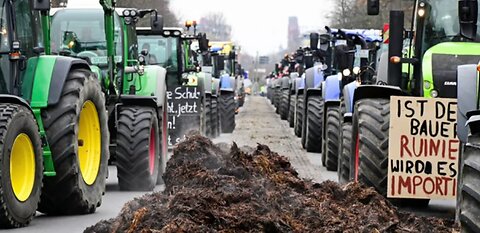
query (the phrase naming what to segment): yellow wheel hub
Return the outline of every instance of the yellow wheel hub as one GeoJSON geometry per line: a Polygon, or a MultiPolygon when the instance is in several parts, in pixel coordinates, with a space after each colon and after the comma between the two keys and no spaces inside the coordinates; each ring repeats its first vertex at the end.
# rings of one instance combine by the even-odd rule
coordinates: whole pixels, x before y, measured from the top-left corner
{"type": "Polygon", "coordinates": [[[93,102],[89,101],[86,101],[83,106],[80,115],[79,123],[78,142],[78,156],[80,167],[80,169],[83,179],[87,185],[92,185],[95,181],[97,177],[99,171],[101,159],[101,138],[100,123],[97,110],[93,102]]]}
{"type": "Polygon", "coordinates": [[[19,201],[23,202],[27,200],[32,192],[35,180],[35,154],[34,150],[33,145],[28,135],[21,133],[15,138],[10,155],[10,178],[12,187],[14,194],[19,201]]]}

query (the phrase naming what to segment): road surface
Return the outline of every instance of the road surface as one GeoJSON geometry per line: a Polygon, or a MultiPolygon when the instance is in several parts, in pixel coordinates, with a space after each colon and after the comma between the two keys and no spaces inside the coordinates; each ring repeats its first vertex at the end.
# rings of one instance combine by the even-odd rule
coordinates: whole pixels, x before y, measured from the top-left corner
{"type": "MultiPolygon", "coordinates": [[[[321,164],[321,154],[308,153],[301,148],[300,139],[295,136],[292,129],[288,127],[287,122],[280,120],[279,116],[275,114],[274,108],[269,103],[266,98],[254,96],[250,96],[246,101],[245,105],[236,117],[237,126],[235,130],[232,134],[222,134],[220,137],[213,140],[217,143],[230,143],[234,141],[240,146],[249,146],[254,147],[257,143],[266,144],[274,151],[289,158],[292,164],[303,178],[311,179],[317,182],[328,180],[337,181],[337,176],[335,172],[327,171],[321,164]]],[[[116,216],[120,211],[124,203],[136,197],[142,196],[145,192],[120,192],[118,189],[115,167],[109,167],[110,174],[107,183],[107,191],[104,197],[102,206],[98,208],[96,213],[90,215],[72,216],[50,216],[40,215],[35,218],[29,226],[25,228],[1,231],[1,232],[30,233],[71,233],[82,232],[86,227],[90,226],[103,219],[108,219],[116,216]]],[[[425,210],[414,210],[420,214],[425,215],[448,216],[453,216],[454,210],[454,202],[441,201],[432,201],[430,207],[425,210]]],[[[155,191],[161,191],[164,186],[157,186],[155,191]]]]}

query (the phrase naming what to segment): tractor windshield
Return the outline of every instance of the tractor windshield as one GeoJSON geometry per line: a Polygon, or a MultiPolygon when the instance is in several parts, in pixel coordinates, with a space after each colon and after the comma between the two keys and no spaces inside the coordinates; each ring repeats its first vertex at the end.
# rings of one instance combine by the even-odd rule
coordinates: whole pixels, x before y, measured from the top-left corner
{"type": "MultiPolygon", "coordinates": [[[[62,10],[58,12],[53,16],[51,30],[52,52],[54,54],[58,54],[63,53],[67,55],[81,57],[88,57],[92,63],[96,65],[107,64],[107,45],[105,35],[103,10],[99,9],[100,10],[62,10]]],[[[116,56],[115,58],[116,62],[120,62],[122,53],[122,43],[119,17],[116,14],[115,27],[115,36],[116,56]]]]}
{"type": "MultiPolygon", "coordinates": [[[[427,49],[439,43],[452,41],[459,40],[460,36],[460,29],[458,11],[458,0],[434,0],[429,2],[431,8],[427,16],[425,24],[425,42],[426,46],[423,48],[427,49]]],[[[480,28],[480,16],[477,25],[480,28]]],[[[480,33],[480,30],[477,30],[477,33],[480,33]]],[[[477,34],[477,37],[480,37],[480,34],[477,34]]]]}
{"type": "Polygon", "coordinates": [[[141,50],[148,50],[147,63],[151,65],[160,65],[166,68],[170,72],[174,72],[178,71],[178,38],[172,37],[166,37],[154,35],[139,35],[138,40],[141,50]]]}

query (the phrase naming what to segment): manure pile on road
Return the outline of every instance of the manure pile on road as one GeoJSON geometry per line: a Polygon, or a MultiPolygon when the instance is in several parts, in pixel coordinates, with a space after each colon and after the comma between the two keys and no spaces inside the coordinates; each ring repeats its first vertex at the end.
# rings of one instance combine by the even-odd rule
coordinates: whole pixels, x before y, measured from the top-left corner
{"type": "Polygon", "coordinates": [[[126,203],[121,212],[116,218],[100,222],[86,229],[87,233],[120,232],[132,233],[137,232],[450,232],[454,231],[453,221],[436,218],[418,217],[411,214],[401,213],[384,198],[372,189],[353,183],[343,186],[329,181],[319,184],[300,179],[297,173],[291,166],[287,158],[277,154],[264,145],[259,145],[255,148],[239,148],[234,143],[231,147],[225,144],[215,145],[207,138],[197,135],[191,135],[174,149],[174,154],[168,163],[164,179],[166,187],[164,192],[151,193],[126,203]]]}

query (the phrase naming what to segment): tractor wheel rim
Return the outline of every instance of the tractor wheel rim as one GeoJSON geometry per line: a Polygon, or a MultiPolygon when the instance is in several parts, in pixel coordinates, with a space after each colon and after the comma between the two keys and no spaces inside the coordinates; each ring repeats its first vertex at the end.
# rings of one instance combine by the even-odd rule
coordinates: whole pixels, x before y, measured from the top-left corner
{"type": "Polygon", "coordinates": [[[149,170],[151,175],[155,174],[154,173],[155,164],[156,144],[155,146],[156,138],[156,133],[154,128],[152,127],[150,131],[150,135],[149,152],[149,170]]]}
{"type": "Polygon", "coordinates": [[[100,123],[98,113],[94,103],[88,99],[83,105],[80,115],[79,121],[78,144],[78,156],[81,174],[84,181],[87,185],[91,185],[95,182],[99,172],[101,159],[101,136],[100,123]]]}
{"type": "Polygon", "coordinates": [[[32,192],[35,180],[35,154],[32,142],[29,136],[23,133],[21,133],[15,138],[10,155],[10,179],[13,192],[15,196],[19,201],[23,202],[27,200],[30,196],[32,192]]]}

